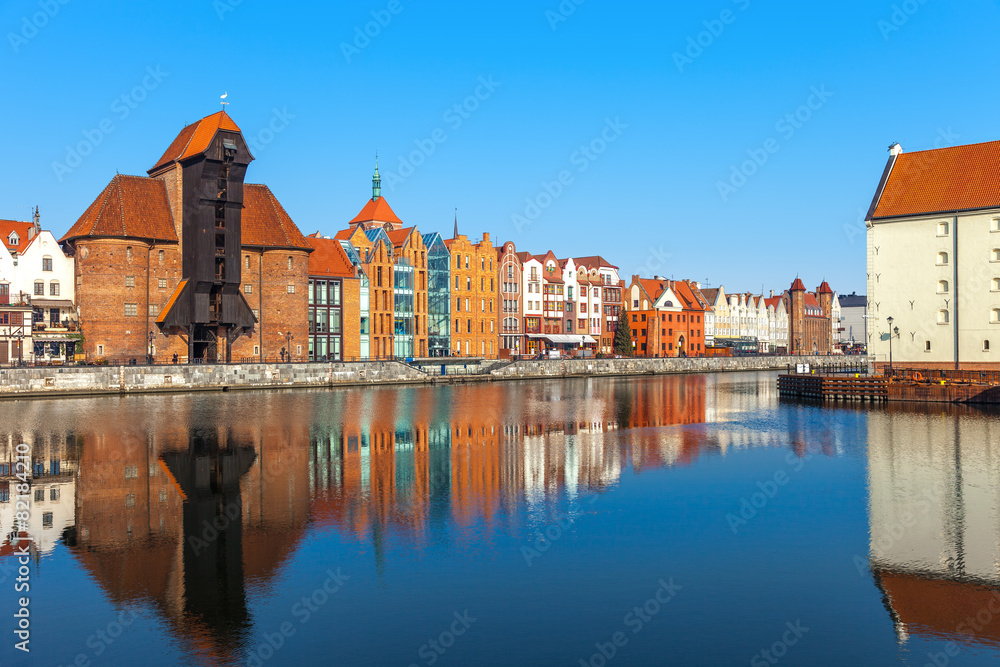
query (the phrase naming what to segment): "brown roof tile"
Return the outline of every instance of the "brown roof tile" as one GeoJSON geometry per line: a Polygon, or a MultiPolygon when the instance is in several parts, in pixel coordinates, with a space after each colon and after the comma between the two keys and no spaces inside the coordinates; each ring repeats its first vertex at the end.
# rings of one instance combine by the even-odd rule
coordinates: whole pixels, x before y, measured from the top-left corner
{"type": "Polygon", "coordinates": [[[396,215],[383,196],[376,200],[370,199],[362,210],[349,224],[353,224],[367,222],[387,222],[400,224],[404,224],[396,215]]]}
{"type": "Polygon", "coordinates": [[[355,277],[355,271],[339,240],[310,236],[305,238],[314,250],[309,257],[309,276],[315,276],[346,277],[351,278],[355,277]]]}
{"type": "Polygon", "coordinates": [[[240,129],[225,111],[220,111],[182,129],[178,135],[154,167],[150,169],[150,173],[169,163],[186,159],[202,153],[207,150],[216,134],[220,129],[242,133],[240,129]]]}
{"type": "Polygon", "coordinates": [[[311,246],[277,199],[266,185],[246,184],[244,188],[244,208],[242,214],[242,245],[257,247],[279,247],[312,250],[311,246]]]}
{"type": "Polygon", "coordinates": [[[107,237],[148,239],[162,241],[178,241],[165,185],[162,180],[136,176],[117,175],[60,241],[65,241],[81,237],[107,237]]]}
{"type": "Polygon", "coordinates": [[[871,218],[883,218],[995,208],[1000,208],[1000,179],[996,178],[1000,170],[1000,141],[900,154],[896,157],[887,181],[872,214],[871,218]]]}
{"type": "Polygon", "coordinates": [[[13,253],[22,254],[33,238],[28,238],[33,227],[33,222],[23,222],[8,220],[0,220],[0,235],[2,235],[4,244],[13,253]],[[14,247],[7,242],[12,232],[16,232],[18,237],[18,244],[14,247]]]}

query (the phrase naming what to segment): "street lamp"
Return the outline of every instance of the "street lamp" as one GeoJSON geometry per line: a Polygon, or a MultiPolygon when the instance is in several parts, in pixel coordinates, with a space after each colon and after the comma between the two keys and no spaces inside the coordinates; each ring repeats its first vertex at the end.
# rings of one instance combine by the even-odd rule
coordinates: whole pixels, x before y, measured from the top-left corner
{"type": "MultiPolygon", "coordinates": [[[[291,354],[290,341],[294,339],[294,335],[290,332],[286,332],[285,334],[278,332],[279,337],[284,336],[286,343],[284,350],[286,352],[289,363],[291,363],[292,356],[291,354]]],[[[281,360],[284,361],[284,358],[281,360]]]]}
{"type": "Polygon", "coordinates": [[[153,330],[150,330],[148,335],[149,339],[148,361],[148,365],[153,365],[154,349],[154,340],[155,334],[153,330]]]}
{"type": "Polygon", "coordinates": [[[890,316],[886,319],[890,329],[889,334],[889,373],[892,374],[893,363],[892,362],[892,337],[899,337],[899,328],[897,327],[893,328],[894,317],[890,316]]]}

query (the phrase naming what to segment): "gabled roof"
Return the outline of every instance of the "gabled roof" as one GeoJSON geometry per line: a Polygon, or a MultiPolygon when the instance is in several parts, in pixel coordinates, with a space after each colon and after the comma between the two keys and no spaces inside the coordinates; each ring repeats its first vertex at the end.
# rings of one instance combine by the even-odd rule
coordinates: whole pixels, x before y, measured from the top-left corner
{"type": "Polygon", "coordinates": [[[63,237],[60,242],[82,237],[102,237],[135,238],[174,242],[178,240],[165,185],[162,180],[136,176],[116,175],[111,182],[63,237]]]}
{"type": "Polygon", "coordinates": [[[21,254],[33,238],[28,238],[34,226],[32,222],[23,222],[8,220],[0,220],[0,234],[2,234],[4,244],[11,252],[21,254]],[[7,242],[12,232],[16,232],[18,239],[18,244],[13,246],[7,242]]]}
{"type": "Polygon", "coordinates": [[[1000,170],[1000,141],[899,154],[890,158],[884,186],[876,193],[868,219],[885,218],[986,209],[1000,208],[1000,179],[996,178],[1000,170]]]}
{"type": "Polygon", "coordinates": [[[343,248],[340,241],[335,239],[321,238],[312,235],[305,238],[314,250],[309,257],[309,276],[323,276],[351,278],[355,277],[353,265],[343,248]]]}
{"type": "Polygon", "coordinates": [[[801,279],[797,277],[790,287],[790,291],[806,291],[805,286],[801,279]]]}
{"type": "Polygon", "coordinates": [[[219,129],[241,133],[240,129],[225,111],[220,111],[183,128],[154,167],[148,171],[151,173],[172,162],[181,161],[200,154],[206,152],[219,129]]]}
{"type": "Polygon", "coordinates": [[[652,301],[655,301],[662,293],[666,288],[667,284],[666,281],[651,279],[643,279],[641,278],[637,280],[639,285],[646,293],[652,301]]]}
{"type": "Polygon", "coordinates": [[[312,251],[312,247],[270,190],[266,185],[246,184],[244,188],[244,207],[242,213],[242,246],[277,247],[312,251]]]}
{"type": "Polygon", "coordinates": [[[369,200],[361,211],[349,224],[355,224],[369,222],[375,222],[404,224],[396,215],[384,197],[369,200]]]}
{"type": "Polygon", "coordinates": [[[578,266],[582,264],[588,267],[599,268],[609,268],[618,269],[619,267],[612,264],[602,257],[603,256],[591,256],[576,258],[573,259],[578,266]]]}
{"type": "Polygon", "coordinates": [[[817,293],[822,294],[832,294],[833,291],[827,281],[824,280],[818,289],[817,293]]]}
{"type": "Polygon", "coordinates": [[[699,301],[691,285],[685,281],[674,281],[671,286],[674,293],[684,302],[684,308],[687,310],[702,311],[707,310],[707,306],[699,301]]]}
{"type": "Polygon", "coordinates": [[[409,240],[411,235],[415,229],[415,227],[410,227],[405,229],[399,229],[387,232],[387,235],[394,246],[400,248],[406,245],[409,240]]]}
{"type": "Polygon", "coordinates": [[[700,290],[703,295],[708,302],[710,304],[714,305],[717,300],[719,295],[721,291],[721,288],[707,288],[700,290]]]}

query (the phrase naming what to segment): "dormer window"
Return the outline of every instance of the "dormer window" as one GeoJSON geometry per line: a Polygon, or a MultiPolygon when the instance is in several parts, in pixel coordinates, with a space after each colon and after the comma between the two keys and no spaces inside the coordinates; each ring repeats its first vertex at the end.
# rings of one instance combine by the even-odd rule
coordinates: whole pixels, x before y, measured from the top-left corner
{"type": "Polygon", "coordinates": [[[16,232],[12,232],[8,238],[8,245],[15,246],[19,245],[20,240],[16,232]]]}

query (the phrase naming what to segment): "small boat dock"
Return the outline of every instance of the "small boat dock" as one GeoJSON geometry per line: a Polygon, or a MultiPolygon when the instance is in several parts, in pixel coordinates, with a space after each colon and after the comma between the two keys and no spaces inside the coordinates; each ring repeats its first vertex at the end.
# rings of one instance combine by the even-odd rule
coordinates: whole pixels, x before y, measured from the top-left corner
{"type": "Polygon", "coordinates": [[[798,373],[781,375],[778,380],[779,397],[828,401],[855,401],[875,403],[891,402],[1000,404],[1000,371],[978,371],[928,370],[897,368],[887,370],[883,375],[832,375],[813,373],[798,373]]]}

